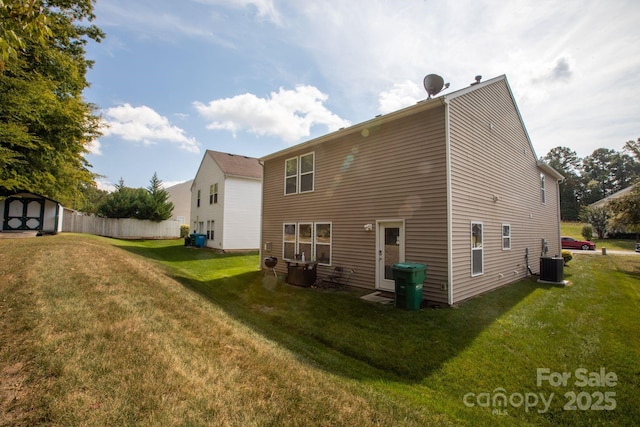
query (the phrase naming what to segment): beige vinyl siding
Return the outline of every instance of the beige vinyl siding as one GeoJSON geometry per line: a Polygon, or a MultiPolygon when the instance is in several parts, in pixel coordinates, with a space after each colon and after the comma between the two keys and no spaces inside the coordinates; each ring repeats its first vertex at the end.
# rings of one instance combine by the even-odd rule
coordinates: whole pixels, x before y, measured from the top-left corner
{"type": "MultiPolygon", "coordinates": [[[[428,263],[427,280],[424,287],[424,296],[433,301],[446,302],[446,292],[440,288],[447,278],[446,182],[444,106],[427,109],[417,109],[416,114],[389,121],[384,118],[370,122],[370,126],[351,132],[347,129],[318,144],[302,144],[298,151],[288,151],[281,156],[266,160],[264,166],[262,243],[271,243],[271,251],[263,251],[264,256],[273,255],[282,259],[282,223],[332,222],[332,267],[319,267],[319,276],[327,275],[335,266],[346,266],[356,269],[350,284],[364,288],[374,289],[376,280],[376,221],[398,219],[405,220],[406,260],[428,263]],[[313,192],[301,194],[284,195],[284,175],[285,160],[311,151],[315,152],[315,179],[313,192]],[[374,231],[365,231],[364,224],[374,224],[374,231]]],[[[281,260],[276,267],[279,273],[286,274],[286,263],[281,260]]]]}
{"type": "Polygon", "coordinates": [[[549,255],[559,255],[558,198],[556,180],[550,176],[546,177],[546,204],[541,203],[540,169],[505,81],[500,81],[450,100],[450,148],[451,152],[453,303],[510,283],[526,276],[525,252],[529,250],[529,264],[534,272],[538,272],[542,237],[548,241],[550,249],[549,255]],[[484,244],[484,274],[475,277],[471,276],[471,259],[470,236],[471,222],[483,222],[484,244]],[[502,250],[501,224],[511,224],[511,250],[502,250]]]}

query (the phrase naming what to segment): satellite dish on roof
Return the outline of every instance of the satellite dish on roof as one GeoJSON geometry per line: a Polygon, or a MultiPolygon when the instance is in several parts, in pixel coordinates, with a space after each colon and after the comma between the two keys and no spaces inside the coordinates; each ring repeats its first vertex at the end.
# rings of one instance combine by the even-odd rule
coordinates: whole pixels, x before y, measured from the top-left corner
{"type": "Polygon", "coordinates": [[[423,83],[424,87],[428,94],[428,99],[437,94],[444,88],[449,88],[449,83],[444,84],[444,80],[441,76],[434,74],[429,74],[424,77],[423,83]]]}

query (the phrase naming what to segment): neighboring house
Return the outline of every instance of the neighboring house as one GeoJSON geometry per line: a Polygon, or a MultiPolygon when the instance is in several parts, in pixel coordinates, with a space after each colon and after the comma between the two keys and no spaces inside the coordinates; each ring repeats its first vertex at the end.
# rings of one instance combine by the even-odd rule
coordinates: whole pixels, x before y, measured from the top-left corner
{"type": "Polygon", "coordinates": [[[614,200],[627,195],[631,193],[637,185],[632,185],[627,187],[597,201],[589,205],[589,207],[595,207],[602,208],[609,204],[610,201],[614,200]]]}
{"type": "Polygon", "coordinates": [[[222,250],[257,250],[259,246],[260,224],[260,213],[262,190],[262,167],[257,159],[244,156],[207,150],[204,155],[196,176],[191,186],[190,226],[193,232],[207,235],[206,246],[222,250]]]}
{"type": "MultiPolygon", "coordinates": [[[[272,256],[289,260],[305,251],[306,259],[318,261],[318,277],[326,276],[337,266],[353,268],[350,284],[361,288],[395,291],[391,266],[399,262],[419,262],[429,265],[422,295],[428,300],[451,305],[526,277],[528,264],[533,272],[539,272],[541,254],[561,255],[558,182],[563,176],[538,160],[505,76],[501,76],[335,132],[263,157],[263,223],[261,237],[261,257],[272,256]]],[[[287,263],[279,262],[275,269],[286,275],[287,263]]]]}
{"type": "Polygon", "coordinates": [[[179,221],[182,224],[189,224],[190,218],[191,196],[191,187],[194,180],[190,180],[179,184],[174,185],[165,189],[169,196],[168,201],[173,203],[174,207],[172,213],[171,220],[179,221]]]}
{"type": "Polygon", "coordinates": [[[62,231],[63,208],[59,202],[40,195],[28,192],[18,192],[9,194],[2,194],[7,197],[0,201],[0,212],[2,215],[2,226],[0,231],[5,232],[30,231],[37,231],[43,234],[53,234],[62,231]]]}

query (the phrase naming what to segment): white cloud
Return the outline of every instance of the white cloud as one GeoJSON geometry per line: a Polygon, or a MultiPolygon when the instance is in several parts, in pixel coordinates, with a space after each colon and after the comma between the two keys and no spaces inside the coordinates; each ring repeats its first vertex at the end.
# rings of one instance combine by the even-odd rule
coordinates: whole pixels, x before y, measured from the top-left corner
{"type": "Polygon", "coordinates": [[[290,144],[298,142],[311,134],[311,127],[318,125],[325,126],[330,132],[350,125],[348,121],[342,119],[330,111],[323,105],[328,97],[313,86],[307,86],[299,85],[293,91],[280,88],[278,92],[272,92],[268,98],[260,98],[253,94],[248,93],[229,98],[215,100],[205,104],[198,102],[194,102],[194,106],[201,115],[210,121],[208,128],[226,130],[230,131],[235,135],[242,130],[261,136],[272,136],[280,138],[290,144]]]}
{"type": "Polygon", "coordinates": [[[99,140],[95,139],[91,141],[90,141],[86,148],[88,149],[89,154],[96,155],[101,155],[103,154],[101,150],[101,144],[99,140]]]}
{"type": "Polygon", "coordinates": [[[151,145],[163,141],[169,142],[178,145],[180,149],[199,154],[200,148],[195,138],[187,137],[183,129],[171,125],[168,119],[146,106],[134,107],[126,103],[120,106],[110,108],[104,111],[103,125],[101,129],[104,137],[116,136],[128,141],[141,142],[146,145],[151,145]]]}
{"type": "Polygon", "coordinates": [[[266,18],[275,24],[280,25],[281,23],[281,18],[280,14],[276,8],[274,4],[273,0],[230,0],[229,3],[238,5],[244,8],[251,6],[255,7],[257,11],[257,15],[262,18],[266,18]]]}
{"type": "Polygon", "coordinates": [[[395,83],[391,89],[381,92],[379,98],[379,112],[385,114],[411,105],[417,102],[418,100],[426,98],[424,89],[423,89],[414,82],[408,80],[402,83],[395,83]]]}
{"type": "Polygon", "coordinates": [[[116,190],[116,186],[112,183],[103,179],[97,179],[96,182],[97,188],[100,190],[106,191],[110,193],[115,191],[116,190]]]}
{"type": "Polygon", "coordinates": [[[452,2],[434,0],[391,2],[380,0],[327,1],[323,2],[299,2],[293,11],[283,11],[285,25],[294,33],[290,39],[314,57],[318,71],[332,89],[331,95],[348,101],[354,115],[369,117],[375,107],[384,112],[410,101],[412,94],[407,81],[413,82],[423,92],[419,99],[427,96],[420,86],[422,78],[429,73],[439,74],[451,85],[450,92],[472,84],[474,75],[484,75],[483,80],[506,74],[533,140],[542,155],[557,145],[571,145],[582,155],[587,154],[595,147],[617,147],[623,140],[611,140],[613,122],[602,115],[594,114],[595,110],[613,112],[617,133],[630,139],[637,131],[637,121],[625,120],[629,113],[638,115],[640,104],[620,102],[634,94],[638,96],[639,69],[637,20],[640,4],[630,0],[622,0],[614,7],[604,2],[568,0],[563,2],[520,0],[505,2],[461,0],[452,2]],[[583,139],[585,129],[592,129],[583,139]]]}

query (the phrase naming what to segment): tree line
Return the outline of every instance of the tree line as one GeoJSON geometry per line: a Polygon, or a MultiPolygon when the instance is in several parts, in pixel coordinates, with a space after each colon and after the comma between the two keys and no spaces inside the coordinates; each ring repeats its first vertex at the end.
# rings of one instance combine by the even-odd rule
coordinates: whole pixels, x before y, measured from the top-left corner
{"type": "Polygon", "coordinates": [[[585,207],[632,185],[640,178],[640,138],[636,141],[628,141],[621,152],[612,149],[602,148],[597,149],[590,155],[580,158],[576,152],[567,147],[556,147],[551,150],[541,159],[566,177],[560,184],[560,197],[561,219],[568,221],[576,221],[581,220],[581,213],[585,207]]]}

